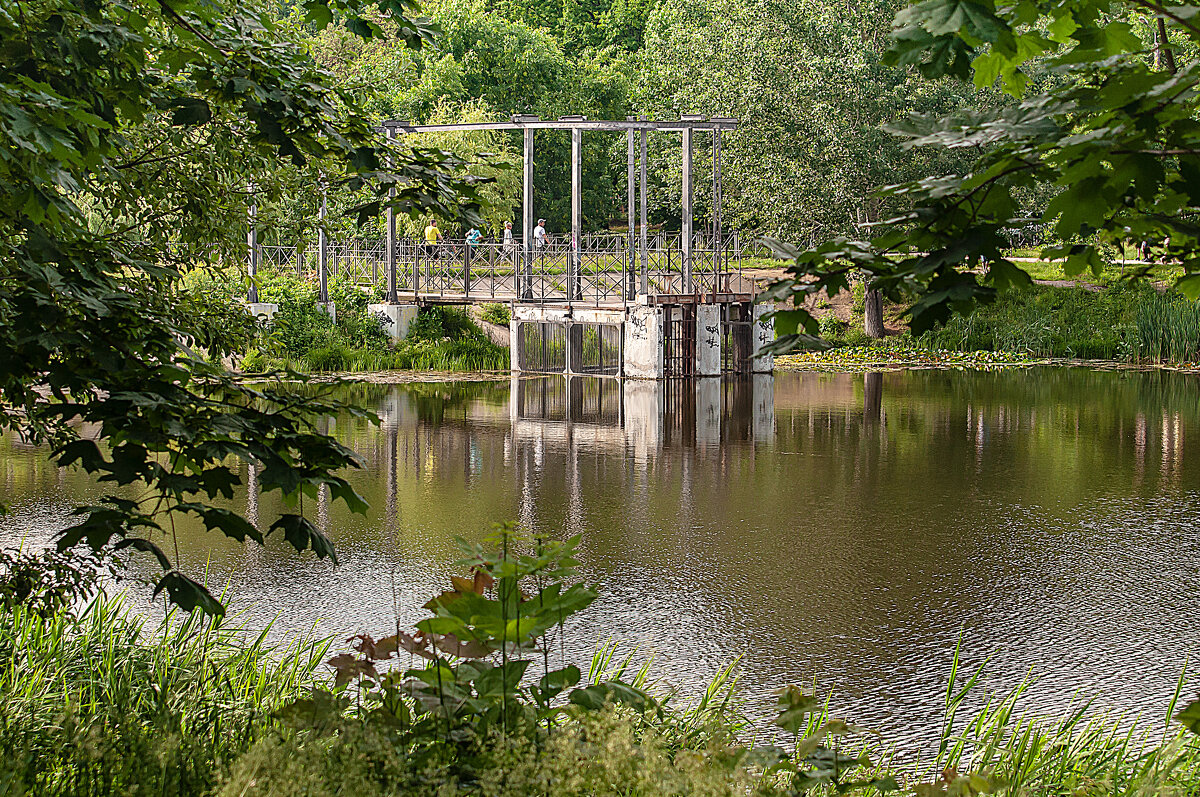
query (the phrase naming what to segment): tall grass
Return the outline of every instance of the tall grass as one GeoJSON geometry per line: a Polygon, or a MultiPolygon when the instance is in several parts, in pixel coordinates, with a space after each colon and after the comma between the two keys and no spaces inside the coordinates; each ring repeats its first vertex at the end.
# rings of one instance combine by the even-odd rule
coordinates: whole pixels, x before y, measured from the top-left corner
{"type": "Polygon", "coordinates": [[[1031,683],[1027,680],[1009,693],[988,698],[960,728],[956,718],[964,703],[976,689],[982,668],[961,681],[957,648],[945,695],[944,719],[936,757],[930,765],[916,770],[925,780],[947,773],[982,772],[1000,792],[1008,794],[1084,795],[1117,794],[1141,795],[1194,794],[1200,789],[1200,738],[1171,721],[1187,674],[1182,672],[1160,727],[1147,727],[1134,720],[1094,713],[1090,700],[1077,701],[1058,717],[1032,716],[1020,712],[1020,702],[1031,683]]]}
{"type": "MultiPolygon", "coordinates": [[[[128,616],[119,599],[94,599],[75,621],[66,616],[43,617],[17,606],[0,613],[0,794],[77,795],[379,795],[396,793],[387,783],[422,783],[420,793],[522,795],[759,795],[792,793],[758,762],[769,759],[766,744],[739,756],[731,752],[752,731],[741,714],[736,662],[717,673],[704,692],[682,706],[651,680],[651,664],[632,652],[619,655],[615,643],[603,644],[582,668],[586,684],[618,680],[658,694],[658,709],[642,714],[625,707],[570,715],[540,744],[521,742],[519,734],[494,738],[488,756],[456,763],[452,777],[446,761],[417,761],[408,751],[386,745],[386,727],[350,723],[336,736],[316,742],[271,718],[274,712],[326,679],[320,664],[329,651],[325,643],[300,643],[280,649],[268,646],[265,636],[191,616],[174,616],[154,628],[128,616]]],[[[1145,725],[1095,714],[1087,702],[1079,702],[1058,717],[1036,717],[1021,712],[1028,683],[1003,696],[979,698],[980,671],[963,675],[956,650],[945,692],[942,732],[928,742],[929,759],[915,761],[892,756],[885,739],[842,746],[871,756],[854,778],[893,777],[908,789],[937,783],[932,793],[967,793],[967,781],[1005,795],[1197,794],[1200,790],[1200,748],[1197,738],[1168,720],[1183,689],[1182,675],[1164,720],[1145,725]]],[[[814,737],[832,719],[828,698],[809,714],[798,738],[814,737]]]]}
{"type": "Polygon", "coordinates": [[[1139,359],[1150,361],[1183,362],[1195,362],[1200,359],[1200,305],[1194,302],[1187,302],[1177,296],[1156,296],[1138,306],[1136,318],[1137,355],[1139,359]]]}
{"type": "Polygon", "coordinates": [[[931,348],[964,351],[1009,351],[1035,356],[1092,359],[1129,358],[1132,354],[1136,309],[1156,293],[1150,287],[1124,285],[1100,291],[1079,288],[1036,286],[1003,294],[993,304],[981,307],[968,316],[955,316],[942,327],[922,336],[921,342],[931,348]]]}
{"type": "Polygon", "coordinates": [[[269,714],[308,689],[328,649],[325,643],[298,643],[280,650],[265,643],[266,629],[247,638],[234,628],[195,615],[172,615],[154,629],[127,614],[120,599],[98,597],[85,607],[76,621],[65,614],[46,618],[17,606],[0,613],[0,793],[51,795],[190,795],[208,792],[229,762],[249,749],[269,720],[269,714]]]}

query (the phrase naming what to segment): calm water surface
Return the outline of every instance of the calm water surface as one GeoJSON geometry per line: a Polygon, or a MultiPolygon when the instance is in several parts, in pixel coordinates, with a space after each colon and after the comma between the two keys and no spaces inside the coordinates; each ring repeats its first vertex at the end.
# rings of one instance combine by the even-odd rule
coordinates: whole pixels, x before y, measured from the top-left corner
{"type": "MultiPolygon", "coordinates": [[[[546,536],[582,535],[581,557],[603,596],[570,631],[567,648],[584,655],[609,636],[654,657],[656,674],[692,694],[721,667],[740,656],[749,713],[765,718],[771,689],[795,681],[833,690],[836,713],[881,728],[889,738],[910,743],[934,733],[952,652],[961,633],[963,658],[973,666],[988,660],[985,690],[1007,690],[1031,673],[1038,678],[1026,703],[1033,711],[1059,711],[1080,693],[1104,709],[1160,719],[1185,660],[1199,648],[1200,395],[1195,376],[1034,369],[988,373],[910,372],[860,375],[780,374],[748,381],[675,386],[554,378],[499,382],[346,387],[343,393],[379,413],[382,426],[333,418],[329,430],[360,453],[367,465],[351,479],[373,507],[366,519],[322,503],[315,511],[340,551],[339,568],[270,543],[265,551],[188,530],[183,538],[185,566],[231,586],[252,625],[279,615],[274,633],[283,638],[317,627],[326,634],[380,633],[421,616],[418,608],[454,570],[456,536],[479,540],[495,520],[513,519],[546,536]]],[[[0,455],[8,517],[0,523],[0,541],[43,540],[64,524],[71,505],[101,494],[83,475],[50,467],[41,454],[9,440],[0,455]]],[[[275,498],[235,502],[266,528],[280,508],[275,498]]]]}

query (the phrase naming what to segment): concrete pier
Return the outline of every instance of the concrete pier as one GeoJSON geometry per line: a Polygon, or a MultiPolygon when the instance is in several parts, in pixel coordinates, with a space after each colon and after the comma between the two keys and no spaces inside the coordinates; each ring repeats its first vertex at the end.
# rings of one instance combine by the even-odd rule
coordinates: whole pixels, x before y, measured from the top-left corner
{"type": "Polygon", "coordinates": [[[278,311],[279,305],[274,303],[252,302],[248,302],[245,306],[249,314],[257,319],[262,323],[270,324],[274,316],[278,311]]]}
{"type": "Polygon", "coordinates": [[[408,333],[409,327],[417,315],[419,307],[415,304],[369,304],[368,313],[373,316],[383,316],[385,330],[391,339],[395,341],[404,339],[408,333]]]}
{"type": "Polygon", "coordinates": [[[513,372],[606,376],[634,379],[656,380],[683,377],[717,377],[723,374],[771,373],[773,358],[755,356],[760,348],[774,340],[773,322],[765,317],[770,309],[753,305],[747,298],[734,302],[685,302],[674,304],[641,302],[613,308],[539,305],[516,305],[510,325],[509,344],[513,372]]]}

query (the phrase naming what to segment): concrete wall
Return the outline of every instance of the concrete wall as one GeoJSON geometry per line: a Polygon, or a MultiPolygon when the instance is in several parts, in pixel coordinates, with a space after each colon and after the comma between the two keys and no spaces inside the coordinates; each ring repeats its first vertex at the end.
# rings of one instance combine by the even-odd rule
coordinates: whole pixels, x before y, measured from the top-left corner
{"type": "Polygon", "coordinates": [[[385,319],[385,330],[392,340],[401,340],[405,338],[412,322],[416,317],[419,309],[416,304],[372,304],[367,307],[369,315],[382,315],[385,319]]]}
{"type": "Polygon", "coordinates": [[[625,324],[624,343],[624,376],[634,379],[662,379],[664,374],[664,316],[662,308],[645,305],[635,305],[629,308],[625,324]]]}
{"type": "Polygon", "coordinates": [[[754,324],[752,328],[752,337],[754,342],[755,354],[752,369],[753,373],[773,373],[774,355],[759,355],[759,351],[765,346],[773,342],[775,338],[773,319],[766,319],[762,317],[773,311],[773,307],[762,304],[755,304],[753,308],[754,324]]]}
{"type": "Polygon", "coordinates": [[[696,376],[719,376],[721,372],[721,347],[722,341],[721,318],[721,307],[716,304],[698,304],[696,308],[695,372],[696,376]]]}
{"type": "Polygon", "coordinates": [[[247,312],[262,323],[270,324],[273,319],[274,314],[278,311],[279,305],[274,303],[246,303],[247,312]]]}

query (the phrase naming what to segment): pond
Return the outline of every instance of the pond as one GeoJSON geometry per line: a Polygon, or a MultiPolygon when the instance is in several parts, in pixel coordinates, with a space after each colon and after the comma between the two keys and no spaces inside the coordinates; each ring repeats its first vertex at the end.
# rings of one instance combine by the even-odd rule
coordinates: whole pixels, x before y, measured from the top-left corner
{"type": "MultiPolygon", "coordinates": [[[[350,478],[373,507],[365,518],[321,502],[314,512],[341,552],[338,568],[272,541],[265,551],[185,529],[181,553],[186,567],[230,588],[248,622],[284,638],[311,631],[342,637],[361,630],[379,634],[420,617],[420,604],[441,589],[458,555],[454,537],[481,540],[495,521],[513,519],[532,532],[554,537],[580,534],[585,575],[600,585],[601,598],[569,632],[566,648],[584,657],[608,637],[654,661],[653,672],[686,696],[697,693],[720,668],[739,657],[747,713],[761,722],[768,716],[771,690],[792,682],[832,691],[834,713],[881,730],[887,739],[908,745],[935,735],[955,644],[969,668],[986,662],[983,690],[1004,691],[1036,676],[1025,705],[1035,712],[1057,713],[1083,695],[1103,709],[1160,722],[1185,661],[1198,646],[1200,413],[1195,376],[1044,368],[988,372],[786,373],[740,381],[654,384],[554,377],[510,381],[344,386],[340,394],[378,412],[380,427],[347,418],[331,419],[329,430],[361,455],[366,466],[350,478]]],[[[0,542],[41,541],[66,524],[69,507],[101,493],[83,474],[49,467],[42,453],[8,439],[0,453],[9,516],[0,521],[0,542]]],[[[235,501],[265,528],[279,509],[276,497],[246,501],[235,501]]]]}

